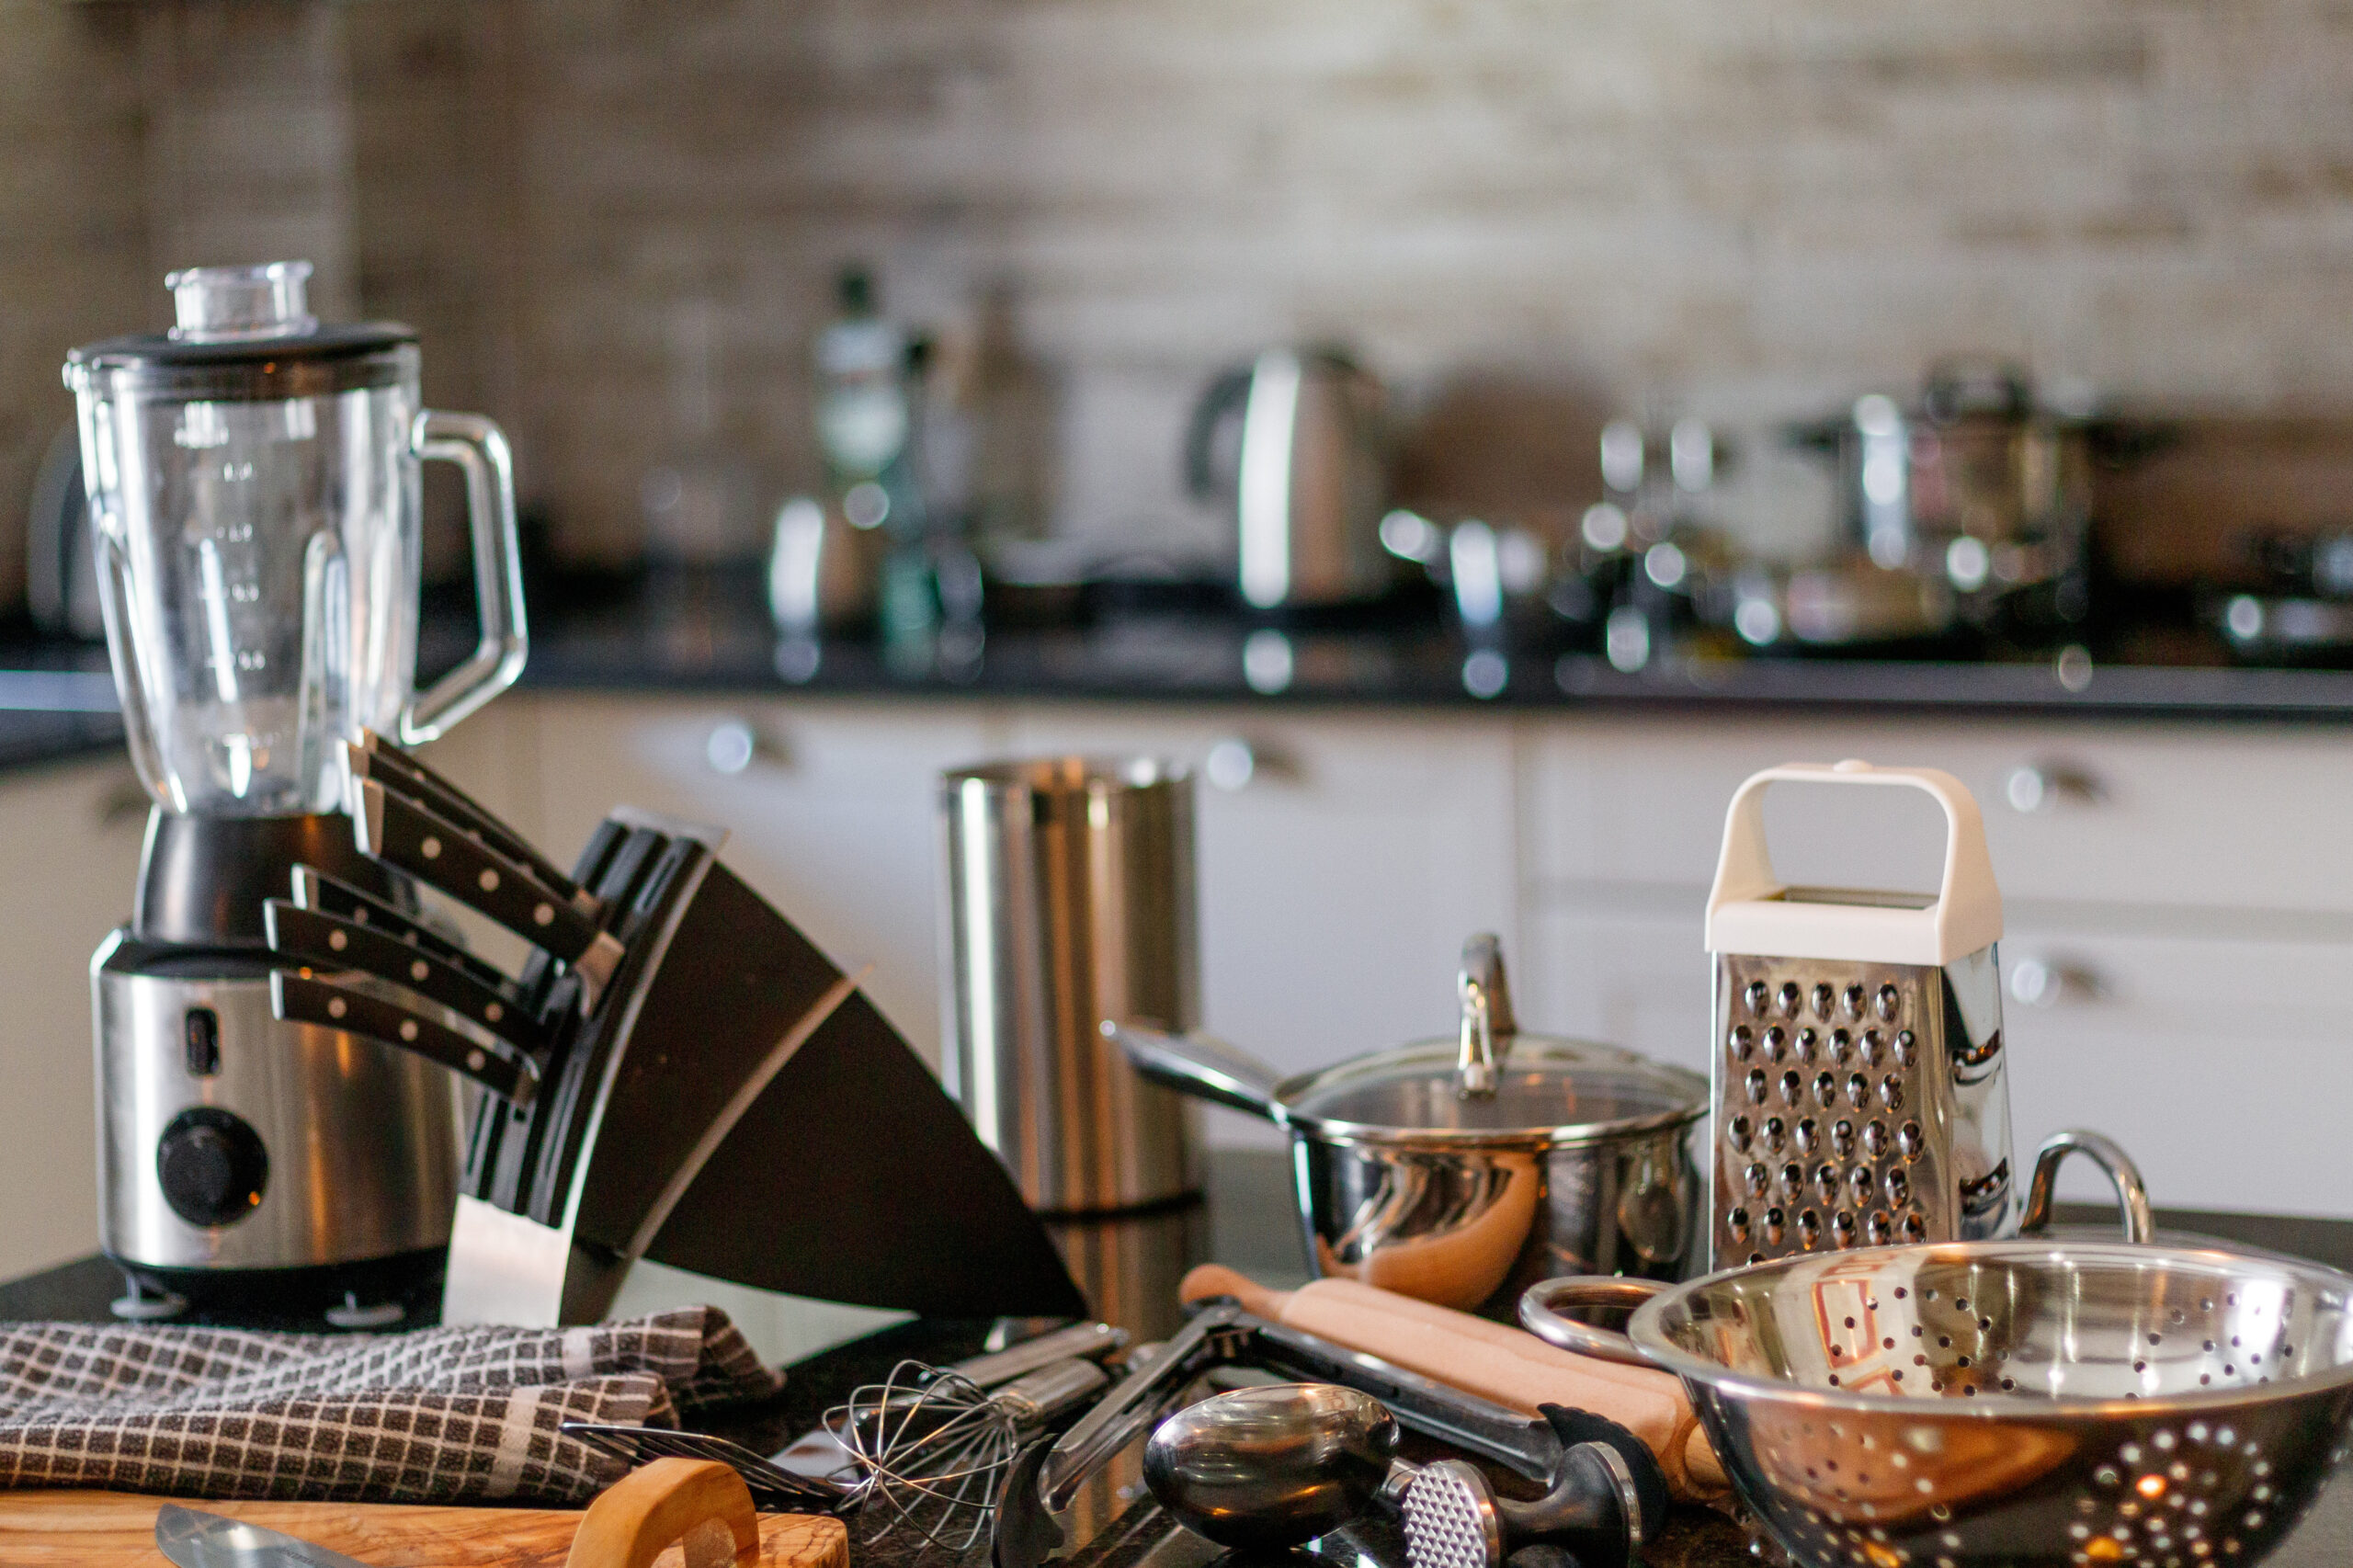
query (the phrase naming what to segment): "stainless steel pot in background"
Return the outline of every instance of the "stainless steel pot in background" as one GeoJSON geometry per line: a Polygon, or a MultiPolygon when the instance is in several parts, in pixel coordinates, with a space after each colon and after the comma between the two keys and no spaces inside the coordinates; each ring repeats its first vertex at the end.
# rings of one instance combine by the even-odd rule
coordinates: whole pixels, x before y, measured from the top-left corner
{"type": "Polygon", "coordinates": [[[1459,1037],[1420,1042],[1289,1079],[1222,1041],[1125,1027],[1111,1030],[1144,1073],[1199,1096],[1263,1116],[1290,1131],[1295,1187],[1308,1263],[1316,1275],[1352,1278],[1433,1302],[1509,1320],[1521,1290],[1574,1264],[1577,1272],[1678,1278],[1692,1244],[1700,1189],[1685,1136],[1707,1108],[1708,1080],[1611,1047],[1518,1032],[1495,937],[1480,935],[1467,944],[1460,983],[1463,1018],[1459,1037]]]}
{"type": "Polygon", "coordinates": [[[2090,518],[2096,425],[2084,411],[2053,409],[2039,400],[2024,369],[2001,360],[1954,356],[1931,365],[1917,403],[1909,407],[1884,394],[1865,395],[1840,417],[1795,428],[1791,438],[1837,459],[1852,538],[1877,566],[1941,577],[1961,594],[1996,596],[2080,575],[2090,518]]]}
{"type": "Polygon", "coordinates": [[[944,1075],[981,1136],[1008,1166],[1026,1199],[1055,1229],[1072,1269],[1099,1313],[1140,1333],[1163,1334],[1176,1326],[1173,1280],[1148,1279],[1154,1257],[1179,1272],[1199,1243],[1200,1179],[1191,1110],[1181,1096],[1142,1078],[1099,1031],[1106,1021],[1184,1029],[1198,1008],[1191,778],[1179,768],[1157,760],[1063,757],[1000,763],[948,772],[941,780],[944,1075]],[[1134,1244],[1141,1225],[1154,1239],[1150,1248],[1134,1244]]]}

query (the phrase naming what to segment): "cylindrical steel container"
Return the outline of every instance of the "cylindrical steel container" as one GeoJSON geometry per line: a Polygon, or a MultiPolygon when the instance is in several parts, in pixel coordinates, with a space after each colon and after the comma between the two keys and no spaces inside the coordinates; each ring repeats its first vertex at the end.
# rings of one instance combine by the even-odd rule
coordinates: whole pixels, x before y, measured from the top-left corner
{"type": "Polygon", "coordinates": [[[1155,759],[1059,757],[1003,762],[948,772],[941,781],[944,1071],[950,1089],[1036,1210],[1062,1218],[1192,1201],[1200,1186],[1190,1113],[1184,1096],[1143,1080],[1100,1031],[1104,1021],[1188,1028],[1198,1010],[1192,781],[1181,767],[1155,759]]]}

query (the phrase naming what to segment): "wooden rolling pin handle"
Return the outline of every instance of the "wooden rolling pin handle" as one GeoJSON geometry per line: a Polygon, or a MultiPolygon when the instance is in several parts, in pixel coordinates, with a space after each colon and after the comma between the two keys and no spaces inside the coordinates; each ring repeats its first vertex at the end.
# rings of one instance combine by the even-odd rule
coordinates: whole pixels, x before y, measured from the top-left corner
{"type": "Polygon", "coordinates": [[[664,1458],[635,1470],[597,1497],[585,1515],[566,1559],[566,1568],[649,1568],[670,1545],[683,1544],[688,1568],[715,1568],[731,1561],[741,1568],[755,1568],[762,1557],[757,1516],[745,1480],[724,1464],[680,1458],[664,1458]]]}
{"type": "Polygon", "coordinates": [[[1268,1321],[1278,1321],[1294,1293],[1269,1290],[1234,1269],[1218,1264],[1202,1264],[1188,1271],[1179,1285],[1180,1301],[1188,1304],[1225,1296],[1234,1299],[1244,1310],[1268,1321]]]}

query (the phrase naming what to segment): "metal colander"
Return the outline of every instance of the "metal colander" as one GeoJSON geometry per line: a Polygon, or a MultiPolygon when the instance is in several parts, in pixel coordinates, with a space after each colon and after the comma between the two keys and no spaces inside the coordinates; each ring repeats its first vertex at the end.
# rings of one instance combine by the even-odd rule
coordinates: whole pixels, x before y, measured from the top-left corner
{"type": "Polygon", "coordinates": [[[2353,1411],[2353,1276],[2280,1256],[2189,1247],[2026,1240],[1876,1249],[1782,1259],[1669,1288],[1628,1281],[1554,1280],[1527,1294],[1522,1321],[1552,1342],[1679,1373],[1741,1498],[1783,1549],[1807,1568],[1981,1568],[2118,1563],[2190,1568],[2258,1562],[2299,1519],[2345,1447],[2353,1411]],[[1650,1294],[1620,1336],[1560,1317],[1563,1306],[1623,1300],[1639,1290],[1650,1294]]]}

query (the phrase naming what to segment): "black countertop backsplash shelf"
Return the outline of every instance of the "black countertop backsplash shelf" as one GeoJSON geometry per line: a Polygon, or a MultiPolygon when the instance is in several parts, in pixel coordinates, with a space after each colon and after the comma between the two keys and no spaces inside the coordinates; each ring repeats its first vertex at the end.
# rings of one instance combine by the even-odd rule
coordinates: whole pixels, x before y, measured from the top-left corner
{"type": "MultiPolygon", "coordinates": [[[[1260,620],[1205,604],[1198,590],[1141,596],[1076,624],[950,629],[930,649],[894,658],[871,638],[780,639],[765,616],[757,575],[744,572],[542,581],[529,594],[532,647],[523,687],[547,690],[1206,703],[1258,706],[1728,713],[1768,709],[2098,720],[2353,722],[2353,670],[2239,666],[2202,639],[2131,630],[2093,640],[2090,653],[1994,649],[1977,660],[1735,655],[1696,645],[1667,651],[1639,670],[1619,670],[1599,655],[1544,644],[1473,646],[1422,607],[1382,620],[1260,620]]],[[[103,646],[38,639],[0,633],[0,769],[105,750],[121,744],[103,646]]],[[[429,598],[420,663],[423,678],[463,657],[474,634],[464,603],[438,592],[429,598]]]]}

